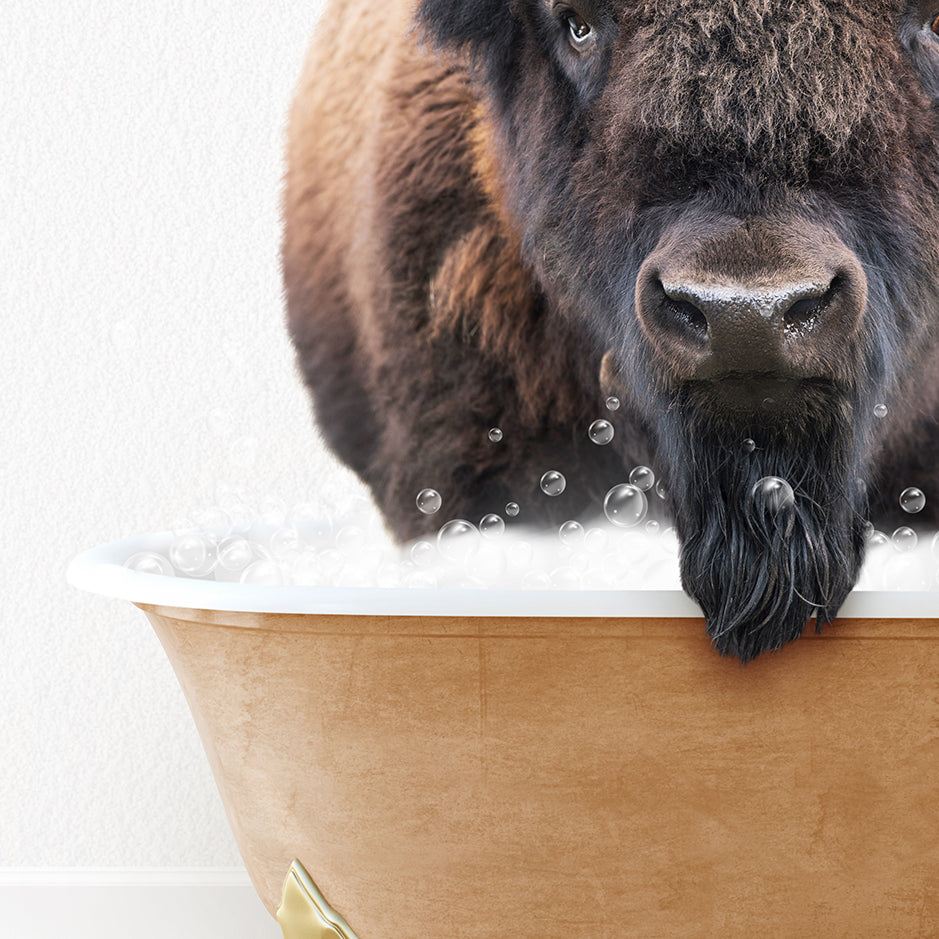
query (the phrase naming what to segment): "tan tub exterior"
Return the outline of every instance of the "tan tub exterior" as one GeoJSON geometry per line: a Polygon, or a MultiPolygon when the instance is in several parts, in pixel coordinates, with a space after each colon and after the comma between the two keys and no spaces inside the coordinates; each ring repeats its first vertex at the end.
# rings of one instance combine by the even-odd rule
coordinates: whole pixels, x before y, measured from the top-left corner
{"type": "Polygon", "coordinates": [[[268,910],[275,912],[289,865],[296,857],[360,939],[539,939],[651,937],[922,937],[939,935],[939,620],[846,620],[745,667],[712,653],[701,620],[304,615],[194,611],[141,604],[158,634],[187,695],[248,871],[268,910]]]}

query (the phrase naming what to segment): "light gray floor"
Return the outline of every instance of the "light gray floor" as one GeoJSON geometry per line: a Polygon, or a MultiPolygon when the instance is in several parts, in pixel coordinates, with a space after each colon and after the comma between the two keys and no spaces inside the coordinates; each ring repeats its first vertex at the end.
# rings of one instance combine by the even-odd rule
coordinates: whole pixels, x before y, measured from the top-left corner
{"type": "Polygon", "coordinates": [[[284,939],[279,925],[264,908],[250,886],[112,886],[4,886],[0,888],[0,935],[5,939],[175,939],[284,939]]]}

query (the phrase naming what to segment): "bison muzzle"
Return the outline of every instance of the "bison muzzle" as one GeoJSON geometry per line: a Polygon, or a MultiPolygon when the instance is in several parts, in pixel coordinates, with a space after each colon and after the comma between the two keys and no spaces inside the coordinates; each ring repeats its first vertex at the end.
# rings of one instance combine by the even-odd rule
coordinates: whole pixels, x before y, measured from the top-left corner
{"type": "Polygon", "coordinates": [[[911,520],[897,506],[901,489],[915,485],[927,494],[919,525],[939,522],[939,0],[425,0],[351,1],[330,5],[319,26],[290,118],[283,257],[290,334],[326,440],[369,486],[392,531],[403,540],[437,525],[413,507],[416,493],[428,485],[440,491],[449,517],[477,518],[514,500],[524,505],[524,520],[547,525],[596,511],[605,493],[638,463],[656,467],[681,544],[682,586],[701,606],[717,650],[745,660],[797,638],[814,615],[817,629],[832,619],[857,578],[871,521],[888,531],[911,520]],[[595,447],[584,432],[611,393],[622,400],[611,445],[595,447]],[[564,472],[569,486],[556,500],[539,496],[538,480],[547,467],[564,472]],[[497,424],[505,437],[494,447],[486,431],[497,424]]]}

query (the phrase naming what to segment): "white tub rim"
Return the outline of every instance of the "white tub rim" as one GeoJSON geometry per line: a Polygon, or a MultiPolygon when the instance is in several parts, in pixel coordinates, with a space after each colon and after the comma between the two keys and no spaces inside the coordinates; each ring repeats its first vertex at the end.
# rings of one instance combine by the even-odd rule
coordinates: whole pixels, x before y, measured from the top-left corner
{"type": "MultiPolygon", "coordinates": [[[[72,559],[66,572],[70,585],[95,594],[137,603],[179,608],[254,613],[405,616],[683,618],[703,616],[701,608],[680,589],[535,589],[375,588],[328,586],[266,586],[140,573],[123,566],[126,559],[138,551],[164,550],[174,533],[166,531],[130,536],[88,549],[72,559]]],[[[839,611],[838,618],[939,619],[939,591],[889,591],[855,588],[839,611]]]]}

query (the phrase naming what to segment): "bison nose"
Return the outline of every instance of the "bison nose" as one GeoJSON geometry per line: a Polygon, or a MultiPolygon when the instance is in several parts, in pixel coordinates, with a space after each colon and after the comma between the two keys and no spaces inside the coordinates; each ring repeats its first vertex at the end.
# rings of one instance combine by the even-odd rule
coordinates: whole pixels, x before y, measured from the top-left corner
{"type": "Polygon", "coordinates": [[[676,250],[672,242],[652,253],[640,269],[636,292],[636,307],[641,326],[669,377],[679,381],[703,381],[759,375],[785,379],[827,378],[835,381],[850,373],[850,353],[866,301],[866,281],[859,261],[842,243],[779,253],[779,257],[757,258],[740,249],[739,239],[733,252],[717,251],[705,240],[706,251],[676,250]]]}

